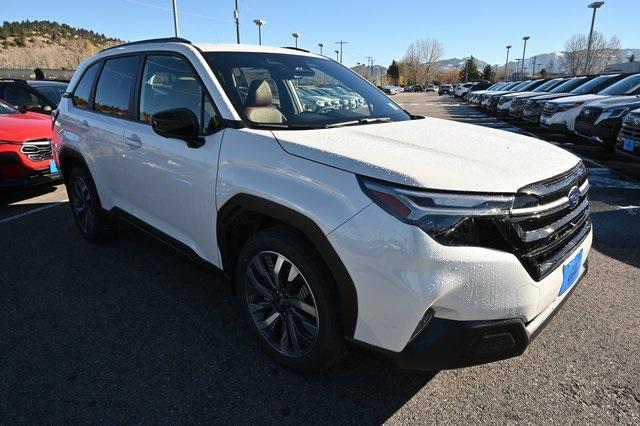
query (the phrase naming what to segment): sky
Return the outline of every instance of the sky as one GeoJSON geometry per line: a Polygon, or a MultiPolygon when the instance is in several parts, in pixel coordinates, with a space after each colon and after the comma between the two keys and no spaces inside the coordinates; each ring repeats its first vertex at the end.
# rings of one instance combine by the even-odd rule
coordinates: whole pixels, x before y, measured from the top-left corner
{"type": "MultiPolygon", "coordinates": [[[[268,21],[263,28],[263,44],[291,47],[294,43],[291,33],[300,32],[299,47],[317,52],[319,42],[325,43],[325,55],[337,48],[336,41],[344,40],[344,63],[351,66],[372,56],[377,64],[388,65],[392,59],[401,59],[411,41],[428,38],[440,40],[444,48],[444,58],[474,56],[491,64],[504,64],[507,44],[514,45],[511,55],[522,55],[522,36],[529,35],[526,57],[561,50],[566,40],[574,34],[588,32],[591,20],[590,0],[488,0],[484,1],[474,0],[405,0],[397,2],[386,0],[319,0],[314,1],[264,0],[239,0],[242,43],[258,43],[258,32],[253,20],[258,18],[268,21]]],[[[148,38],[173,36],[172,0],[37,0],[25,1],[1,0],[1,20],[53,20],[130,41],[148,38]]],[[[180,35],[194,42],[235,42],[235,28],[233,17],[234,0],[176,0],[178,4],[180,35]]],[[[595,29],[609,36],[616,35],[624,48],[640,48],[640,31],[638,27],[640,0],[605,0],[605,4],[597,13],[595,29]]]]}

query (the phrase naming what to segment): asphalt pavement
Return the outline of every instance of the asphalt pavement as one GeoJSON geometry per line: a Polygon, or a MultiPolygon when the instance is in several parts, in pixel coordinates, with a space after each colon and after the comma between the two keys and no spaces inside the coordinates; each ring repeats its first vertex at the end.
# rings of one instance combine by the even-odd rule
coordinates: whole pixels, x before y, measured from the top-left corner
{"type": "Polygon", "coordinates": [[[509,121],[496,120],[453,99],[429,94],[402,94],[395,98],[412,112],[492,126],[547,139],[581,155],[589,167],[595,236],[588,274],[561,310],[522,357],[477,367],[430,373],[399,370],[365,353],[355,352],[330,372],[300,376],[276,366],[260,350],[240,318],[240,309],[222,276],[202,269],[141,232],[123,226],[114,240],[104,245],[87,244],[75,230],[64,187],[58,186],[1,194],[0,204],[0,425],[19,423],[324,423],[544,423],[639,424],[640,416],[640,315],[640,200],[639,159],[607,154],[594,145],[557,135],[546,135],[509,121]]]}

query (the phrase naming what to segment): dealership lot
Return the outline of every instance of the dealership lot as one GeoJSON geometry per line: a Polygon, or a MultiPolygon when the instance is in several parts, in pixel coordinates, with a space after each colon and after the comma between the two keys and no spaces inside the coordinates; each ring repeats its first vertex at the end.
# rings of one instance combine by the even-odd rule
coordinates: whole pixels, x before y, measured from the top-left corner
{"type": "Polygon", "coordinates": [[[116,240],[100,247],[86,244],[75,229],[63,187],[44,187],[5,195],[0,202],[0,234],[7,249],[0,264],[3,278],[0,288],[0,343],[5,350],[0,351],[0,424],[22,421],[156,421],[205,422],[241,415],[246,423],[276,421],[315,423],[396,422],[539,422],[543,415],[549,422],[637,423],[640,418],[640,366],[635,352],[640,345],[640,319],[635,313],[640,302],[640,249],[637,238],[640,233],[640,160],[620,152],[610,156],[597,146],[560,135],[549,135],[511,121],[493,118],[450,97],[408,92],[394,98],[412,112],[543,137],[582,156],[589,168],[595,237],[589,273],[563,308],[522,357],[483,366],[434,374],[397,370],[366,355],[356,353],[327,374],[299,376],[277,367],[260,351],[240,320],[240,311],[223,278],[198,267],[140,232],[124,228],[116,240]]]}

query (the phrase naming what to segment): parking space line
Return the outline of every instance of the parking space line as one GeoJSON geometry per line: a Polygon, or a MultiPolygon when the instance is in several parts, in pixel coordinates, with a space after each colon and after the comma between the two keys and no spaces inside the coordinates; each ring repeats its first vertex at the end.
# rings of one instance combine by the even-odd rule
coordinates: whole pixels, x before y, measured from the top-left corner
{"type": "Polygon", "coordinates": [[[26,216],[43,211],[48,209],[68,202],[68,198],[59,202],[56,202],[39,207],[13,216],[7,217],[9,218],[0,219],[0,224],[6,223],[26,216]]]}

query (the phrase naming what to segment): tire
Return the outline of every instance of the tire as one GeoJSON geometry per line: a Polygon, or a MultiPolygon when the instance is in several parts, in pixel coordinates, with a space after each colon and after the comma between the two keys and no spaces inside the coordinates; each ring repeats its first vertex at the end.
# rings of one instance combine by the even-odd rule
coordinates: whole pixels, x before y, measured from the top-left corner
{"type": "Polygon", "coordinates": [[[345,353],[345,349],[339,312],[339,302],[335,282],[318,254],[307,241],[286,227],[275,227],[261,231],[246,242],[239,255],[236,273],[236,290],[250,328],[262,347],[273,360],[284,367],[301,372],[325,370],[339,361],[345,353]]]}
{"type": "Polygon", "coordinates": [[[78,166],[71,171],[67,185],[67,190],[69,198],[69,203],[78,229],[83,237],[89,242],[96,243],[104,241],[113,235],[113,228],[111,220],[107,212],[103,210],[93,181],[89,173],[82,167],[78,166]]]}

